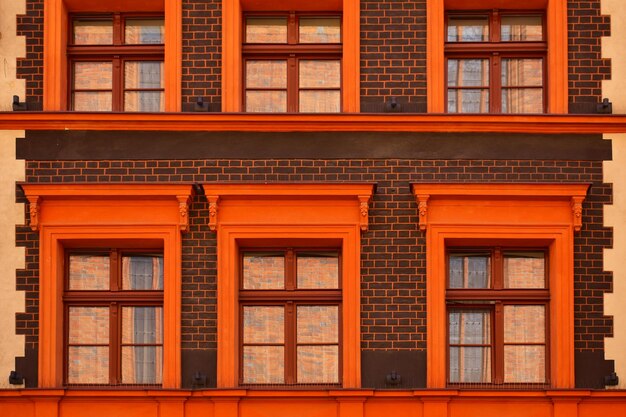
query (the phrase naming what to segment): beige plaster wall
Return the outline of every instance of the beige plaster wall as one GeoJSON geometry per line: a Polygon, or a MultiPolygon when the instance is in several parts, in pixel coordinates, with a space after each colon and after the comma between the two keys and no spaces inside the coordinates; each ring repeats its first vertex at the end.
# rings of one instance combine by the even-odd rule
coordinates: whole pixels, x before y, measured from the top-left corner
{"type": "MultiPolygon", "coordinates": [[[[605,270],[613,272],[614,279],[613,294],[605,294],[605,314],[614,316],[614,337],[605,339],[606,349],[606,358],[615,360],[616,371],[620,379],[620,388],[626,388],[626,265],[624,261],[626,257],[626,134],[611,134],[605,135],[605,139],[611,139],[613,146],[613,160],[604,162],[604,181],[613,184],[613,205],[605,205],[605,225],[614,228],[614,242],[613,249],[606,250],[604,254],[605,270]]],[[[612,59],[612,79],[603,83],[603,97],[610,99],[613,104],[613,114],[626,114],[626,54],[624,48],[626,44],[626,2],[622,0],[602,0],[602,13],[611,15],[611,36],[603,39],[602,45],[603,57],[612,59]]]]}
{"type": "MultiPolygon", "coordinates": [[[[23,132],[15,131],[0,131],[0,388],[9,388],[8,379],[10,371],[15,369],[15,357],[24,355],[24,337],[15,334],[15,313],[24,311],[24,293],[16,291],[16,269],[24,268],[24,249],[15,247],[15,224],[24,224],[24,208],[22,204],[15,204],[15,182],[23,180],[25,171],[24,162],[15,160],[15,137],[23,136],[23,132]]],[[[25,13],[25,0],[0,0],[0,111],[12,111],[12,95],[19,95],[23,101],[25,94],[24,80],[16,80],[16,58],[25,55],[25,38],[16,36],[16,15],[25,13]]]]}

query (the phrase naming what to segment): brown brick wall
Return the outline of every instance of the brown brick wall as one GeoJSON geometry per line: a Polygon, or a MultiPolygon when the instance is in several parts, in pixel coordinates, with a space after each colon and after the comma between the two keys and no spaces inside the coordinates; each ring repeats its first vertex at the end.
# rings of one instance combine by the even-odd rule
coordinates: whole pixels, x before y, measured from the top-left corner
{"type": "MultiPolygon", "coordinates": [[[[367,349],[425,349],[426,316],[425,301],[425,240],[418,228],[417,210],[409,188],[410,182],[588,182],[594,184],[584,206],[583,230],[575,237],[575,348],[584,351],[603,350],[603,338],[612,334],[612,319],[603,315],[603,294],[611,289],[612,275],[602,271],[602,251],[612,245],[612,231],[603,227],[602,206],[611,202],[611,186],[602,182],[602,162],[534,161],[394,160],[224,160],[27,162],[26,181],[33,183],[98,181],[102,182],[183,181],[202,183],[217,181],[244,181],[257,182],[302,181],[331,182],[335,181],[376,182],[377,188],[370,213],[370,230],[362,235],[362,279],[361,290],[362,312],[362,348],[367,349]]],[[[190,209],[190,230],[183,238],[183,349],[216,348],[216,236],[207,227],[208,209],[204,196],[195,196],[190,209]]],[[[28,347],[35,347],[37,334],[38,246],[37,234],[26,227],[17,227],[18,245],[26,246],[27,268],[18,272],[18,289],[26,291],[26,313],[17,315],[18,334],[26,334],[28,347]]]]}
{"type": "Polygon", "coordinates": [[[26,79],[26,98],[20,97],[21,101],[39,103],[43,103],[43,0],[26,0],[26,15],[17,15],[17,36],[26,36],[26,54],[25,58],[17,58],[17,79],[26,79]]]}

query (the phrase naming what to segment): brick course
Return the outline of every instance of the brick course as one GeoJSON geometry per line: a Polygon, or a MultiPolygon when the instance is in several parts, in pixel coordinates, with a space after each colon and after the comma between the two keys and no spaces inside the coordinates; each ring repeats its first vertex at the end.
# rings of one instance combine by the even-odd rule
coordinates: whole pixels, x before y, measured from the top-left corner
{"type": "Polygon", "coordinates": [[[17,36],[26,36],[26,54],[25,58],[18,58],[16,63],[17,67],[16,71],[17,79],[26,79],[26,98],[21,97],[22,101],[41,103],[43,102],[43,7],[43,0],[26,0],[26,15],[17,15],[17,36]]]}

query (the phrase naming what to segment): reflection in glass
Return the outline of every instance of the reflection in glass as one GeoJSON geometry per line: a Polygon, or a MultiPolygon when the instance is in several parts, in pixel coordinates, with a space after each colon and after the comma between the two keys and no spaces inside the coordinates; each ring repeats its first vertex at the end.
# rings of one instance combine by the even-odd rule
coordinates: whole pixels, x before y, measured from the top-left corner
{"type": "Polygon", "coordinates": [[[159,344],[163,343],[163,307],[122,307],[122,344],[159,344]]]}
{"type": "Polygon", "coordinates": [[[338,346],[297,346],[297,383],[314,383],[327,384],[339,382],[339,361],[338,346]]]}
{"type": "Polygon", "coordinates": [[[297,256],[297,287],[300,289],[337,289],[339,285],[339,262],[338,253],[299,253],[297,256]]]}
{"type": "Polygon", "coordinates": [[[512,114],[519,113],[544,113],[543,96],[543,88],[502,88],[502,113],[508,113],[512,114]]]}
{"type": "Polygon", "coordinates": [[[129,290],[163,290],[163,259],[162,255],[133,255],[131,256],[123,256],[122,261],[122,288],[129,290]]]}
{"type": "Polygon", "coordinates": [[[299,93],[299,111],[303,113],[336,113],[341,111],[340,104],[341,99],[339,90],[301,90],[299,93]]]}
{"type": "Polygon", "coordinates": [[[284,383],[284,346],[243,346],[243,383],[248,384],[253,384],[284,383]]]}
{"type": "Polygon", "coordinates": [[[283,60],[246,60],[246,88],[252,89],[257,88],[262,88],[283,89],[287,87],[287,61],[283,60]]]}
{"type": "Polygon", "coordinates": [[[68,349],[68,369],[67,382],[70,384],[109,384],[109,346],[70,346],[68,349]]]}
{"type": "Polygon", "coordinates": [[[447,85],[450,87],[489,87],[489,59],[448,59],[448,70],[447,85]]]}
{"type": "Polygon", "coordinates": [[[108,290],[110,286],[110,261],[109,256],[95,255],[69,255],[69,290],[108,290]]]}
{"type": "Polygon", "coordinates": [[[545,257],[544,252],[504,252],[504,288],[546,288],[545,263],[545,257]]]}
{"type": "Polygon", "coordinates": [[[315,17],[311,18],[299,17],[299,43],[311,44],[312,43],[341,43],[341,21],[339,17],[333,17],[325,18],[315,17]]]}
{"type": "Polygon", "coordinates": [[[545,306],[541,305],[504,305],[504,343],[514,343],[518,344],[529,343],[545,343],[545,324],[546,320],[545,313],[545,306]]]}
{"type": "Polygon", "coordinates": [[[257,17],[246,19],[246,24],[245,43],[252,43],[271,44],[276,43],[287,43],[287,19],[270,17],[267,18],[257,17]]]}
{"type": "Polygon", "coordinates": [[[340,61],[336,60],[299,60],[299,88],[341,88],[341,70],[340,61]]]}
{"type": "Polygon", "coordinates": [[[72,95],[72,110],[77,111],[93,112],[102,111],[112,111],[112,92],[74,92],[72,95]]]}
{"type": "Polygon", "coordinates": [[[127,19],[125,23],[125,44],[164,44],[164,19],[127,19]]]}
{"type": "Polygon", "coordinates": [[[541,345],[504,345],[504,383],[541,383],[545,382],[545,346],[541,345]]]}
{"type": "Polygon", "coordinates": [[[123,346],[121,354],[122,376],[122,383],[129,384],[160,384],[162,379],[163,350],[162,346],[123,346]]]}
{"type": "Polygon", "coordinates": [[[297,343],[301,344],[314,343],[337,343],[338,339],[339,311],[338,306],[297,306],[297,343]]]}
{"type": "Polygon", "coordinates": [[[245,254],[243,257],[243,289],[284,289],[284,275],[285,269],[284,256],[278,254],[266,253],[268,254],[257,253],[253,254],[245,254]]]}
{"type": "Polygon", "coordinates": [[[68,343],[75,345],[108,345],[109,341],[109,307],[69,307],[68,343]]]}
{"type": "Polygon", "coordinates": [[[530,86],[541,87],[543,84],[543,59],[539,58],[504,58],[501,63],[502,66],[501,75],[502,86],[521,87],[532,87],[530,86]]]}
{"type": "Polygon", "coordinates": [[[284,343],[284,307],[270,306],[272,307],[248,306],[243,306],[243,344],[254,343],[284,343]]]}
{"type": "Polygon", "coordinates": [[[86,61],[82,61],[73,63],[73,89],[80,90],[106,90],[112,88],[112,62],[108,61],[94,61],[90,62],[86,61]]]}
{"type": "Polygon", "coordinates": [[[543,40],[543,35],[542,16],[501,16],[501,41],[539,41],[543,40]]]}
{"type": "Polygon", "coordinates": [[[479,253],[456,253],[449,255],[449,288],[491,288],[491,259],[489,254],[479,253]]]}
{"type": "Polygon", "coordinates": [[[161,91],[128,91],[124,93],[124,111],[131,112],[160,112],[164,111],[164,93],[161,91]]]}
{"type": "Polygon", "coordinates": [[[125,89],[156,89],[163,88],[164,80],[163,61],[126,61],[124,68],[125,89]]]}
{"type": "Polygon", "coordinates": [[[484,42],[489,40],[489,21],[487,16],[474,16],[470,17],[454,16],[450,16],[448,19],[447,36],[447,42],[484,42]]]}
{"type": "Polygon", "coordinates": [[[110,20],[79,20],[77,19],[73,21],[73,45],[109,45],[113,44],[113,22],[110,20]]]}

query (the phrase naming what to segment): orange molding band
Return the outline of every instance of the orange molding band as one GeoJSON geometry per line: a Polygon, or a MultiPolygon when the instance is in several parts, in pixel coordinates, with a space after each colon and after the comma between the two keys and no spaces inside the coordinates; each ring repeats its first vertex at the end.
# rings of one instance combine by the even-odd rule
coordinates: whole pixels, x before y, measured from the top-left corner
{"type": "Polygon", "coordinates": [[[412,184],[412,191],[420,208],[420,228],[426,227],[427,271],[427,387],[432,388],[446,388],[446,360],[445,249],[451,245],[503,244],[538,244],[547,246],[550,254],[550,368],[549,380],[552,388],[565,389],[574,387],[574,345],[573,248],[574,230],[580,227],[580,210],[588,188],[587,184],[558,185],[544,184],[412,184]]]}
{"type": "Polygon", "coordinates": [[[63,386],[63,318],[62,297],[64,270],[64,251],[66,247],[105,247],[118,245],[162,248],[164,256],[164,309],[163,388],[180,388],[181,370],[180,354],[181,286],[181,240],[180,231],[187,228],[187,205],[194,189],[189,185],[121,185],[99,184],[77,185],[57,185],[21,184],[25,194],[31,205],[30,212],[37,214],[31,221],[31,227],[38,229],[40,234],[39,378],[39,388],[54,388],[63,386]]]}
{"type": "Polygon", "coordinates": [[[359,388],[361,379],[360,370],[360,232],[363,226],[362,204],[371,198],[375,187],[371,184],[206,184],[204,188],[210,204],[210,228],[217,230],[218,260],[218,315],[217,388],[232,388],[238,386],[238,270],[239,258],[238,249],[240,245],[264,246],[307,243],[311,244],[340,246],[342,250],[342,382],[343,388],[359,388]]]}

